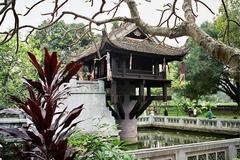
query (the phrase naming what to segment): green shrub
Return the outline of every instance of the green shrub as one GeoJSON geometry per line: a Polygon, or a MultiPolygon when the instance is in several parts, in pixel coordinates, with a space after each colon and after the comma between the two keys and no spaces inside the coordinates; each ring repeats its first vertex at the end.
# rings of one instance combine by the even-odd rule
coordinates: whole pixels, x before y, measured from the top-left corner
{"type": "Polygon", "coordinates": [[[1,134],[0,136],[0,158],[2,158],[4,160],[18,160],[18,157],[16,157],[14,148],[17,146],[17,147],[22,148],[24,147],[24,143],[13,139],[13,141],[9,142],[11,141],[6,141],[5,138],[7,137],[3,137],[1,134]]]}
{"type": "Polygon", "coordinates": [[[77,133],[70,137],[70,138],[69,142],[72,147],[76,147],[79,149],[79,153],[77,156],[76,160],[137,160],[133,156],[125,152],[124,149],[126,149],[126,144],[118,139],[119,138],[107,137],[103,137],[98,135],[88,134],[83,134],[77,133]]]}

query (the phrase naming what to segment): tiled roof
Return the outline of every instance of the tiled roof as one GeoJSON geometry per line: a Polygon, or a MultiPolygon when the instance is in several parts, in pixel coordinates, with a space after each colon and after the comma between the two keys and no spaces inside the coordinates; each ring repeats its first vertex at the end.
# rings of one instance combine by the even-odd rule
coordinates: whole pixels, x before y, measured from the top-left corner
{"type": "Polygon", "coordinates": [[[179,48],[173,47],[159,43],[156,42],[152,40],[131,38],[130,37],[126,37],[126,35],[134,31],[137,27],[132,24],[126,24],[121,28],[119,28],[114,30],[107,35],[107,34],[103,35],[102,40],[102,41],[94,45],[82,52],[82,54],[77,59],[81,59],[90,55],[95,54],[98,50],[101,51],[105,44],[109,44],[112,47],[118,49],[118,48],[124,50],[138,52],[139,54],[144,53],[167,56],[183,56],[187,53],[187,49],[183,47],[179,48]]]}
{"type": "Polygon", "coordinates": [[[114,45],[118,47],[126,50],[133,51],[137,52],[154,54],[163,55],[174,56],[181,55],[185,55],[186,53],[186,48],[177,48],[166,45],[161,44],[157,44],[157,43],[145,40],[141,40],[125,37],[121,39],[110,40],[114,45]]]}

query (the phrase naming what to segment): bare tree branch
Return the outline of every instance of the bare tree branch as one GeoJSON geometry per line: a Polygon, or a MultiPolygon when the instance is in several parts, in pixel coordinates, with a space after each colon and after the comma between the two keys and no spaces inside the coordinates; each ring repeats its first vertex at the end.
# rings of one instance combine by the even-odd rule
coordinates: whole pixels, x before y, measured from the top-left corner
{"type": "Polygon", "coordinates": [[[31,6],[30,8],[28,7],[27,6],[28,11],[22,16],[24,16],[28,15],[32,10],[33,9],[40,4],[46,0],[41,0],[31,6]]]}
{"type": "Polygon", "coordinates": [[[176,14],[176,10],[178,10],[176,7],[177,0],[174,0],[173,4],[168,3],[168,4],[164,6],[168,7],[168,8],[163,10],[161,16],[158,26],[162,26],[163,24],[167,23],[167,27],[169,27],[169,24],[172,17],[175,16],[175,19],[174,28],[177,24],[176,23],[179,18],[180,21],[184,21],[181,17],[176,14]],[[170,15],[162,22],[162,20],[164,16],[164,15],[167,11],[171,11],[170,15]]]}
{"type": "Polygon", "coordinates": [[[4,3],[3,2],[4,7],[0,10],[0,15],[4,13],[7,9],[13,2],[15,0],[9,0],[9,2],[8,0],[6,4],[4,3]]]}
{"type": "Polygon", "coordinates": [[[200,0],[194,0],[197,4],[198,2],[205,6],[211,13],[215,15],[215,14],[209,6],[200,0]]]}

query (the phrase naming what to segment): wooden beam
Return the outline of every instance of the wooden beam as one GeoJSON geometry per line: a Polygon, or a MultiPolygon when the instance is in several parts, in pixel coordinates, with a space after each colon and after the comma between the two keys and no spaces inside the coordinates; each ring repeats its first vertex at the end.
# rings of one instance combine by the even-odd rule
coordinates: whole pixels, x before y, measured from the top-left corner
{"type": "Polygon", "coordinates": [[[113,117],[116,119],[120,119],[119,113],[117,113],[117,111],[113,108],[112,107],[109,103],[110,102],[106,102],[107,106],[111,112],[113,117]]]}
{"type": "MultiPolygon", "coordinates": [[[[163,100],[163,96],[149,96],[151,97],[145,96],[145,99],[151,98],[153,100],[163,100]]],[[[137,100],[138,98],[138,96],[130,96],[130,100],[137,100]]],[[[171,96],[167,96],[167,100],[171,100],[171,96]]]]}
{"type": "Polygon", "coordinates": [[[133,108],[129,114],[129,118],[132,119],[133,119],[139,109],[141,103],[139,99],[135,104],[133,108]]]}
{"type": "Polygon", "coordinates": [[[121,118],[121,119],[125,119],[125,113],[123,108],[122,101],[119,100],[119,103],[116,104],[118,112],[121,118]]]}
{"type": "Polygon", "coordinates": [[[153,99],[149,98],[141,105],[141,108],[140,106],[138,111],[137,111],[135,115],[137,119],[144,111],[145,111],[147,107],[151,104],[152,100],[153,99]]]}
{"type": "MultiPolygon", "coordinates": [[[[153,100],[163,100],[163,96],[149,96],[151,97],[145,96],[145,99],[151,98],[153,100]]],[[[138,100],[139,96],[130,96],[130,100],[138,100]]],[[[109,100],[111,99],[111,96],[106,96],[106,99],[109,100]]],[[[171,96],[167,96],[167,100],[171,100],[171,96]]]]}

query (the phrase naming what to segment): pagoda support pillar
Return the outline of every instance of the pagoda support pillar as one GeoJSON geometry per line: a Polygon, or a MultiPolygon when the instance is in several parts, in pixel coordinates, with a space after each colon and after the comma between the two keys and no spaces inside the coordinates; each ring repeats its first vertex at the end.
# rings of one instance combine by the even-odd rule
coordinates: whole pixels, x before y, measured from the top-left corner
{"type": "Polygon", "coordinates": [[[125,84],[121,84],[118,88],[118,92],[120,96],[119,105],[123,109],[124,113],[124,116],[119,116],[118,120],[117,118],[116,120],[119,126],[120,131],[119,134],[121,139],[126,141],[130,143],[134,143],[137,142],[137,120],[135,117],[131,118],[129,117],[130,113],[136,104],[137,102],[137,100],[130,100],[130,95],[135,95],[135,86],[131,85],[128,83],[123,83],[125,84]]]}

